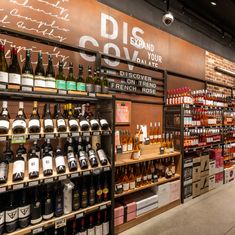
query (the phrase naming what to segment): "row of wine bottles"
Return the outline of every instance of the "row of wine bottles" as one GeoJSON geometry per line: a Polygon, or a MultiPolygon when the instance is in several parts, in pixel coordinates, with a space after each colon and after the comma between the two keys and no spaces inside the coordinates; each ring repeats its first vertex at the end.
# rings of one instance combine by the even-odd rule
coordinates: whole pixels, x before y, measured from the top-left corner
{"type": "Polygon", "coordinates": [[[25,61],[21,70],[18,59],[17,54],[17,48],[12,48],[11,54],[12,60],[9,68],[5,57],[4,46],[0,44],[0,81],[1,83],[21,85],[27,87],[32,87],[55,88],[65,90],[72,90],[94,92],[99,92],[108,93],[108,87],[109,85],[106,76],[100,78],[100,69],[97,67],[94,71],[94,75],[92,75],[92,70],[91,66],[88,66],[88,74],[85,80],[83,74],[83,66],[79,63],[79,69],[78,76],[74,78],[73,65],[70,61],[69,66],[69,72],[67,78],[65,78],[63,70],[63,63],[61,60],[59,63],[59,70],[57,75],[55,77],[55,71],[54,69],[52,56],[48,53],[48,65],[45,73],[43,64],[42,53],[38,51],[38,59],[36,67],[34,72],[31,60],[31,51],[26,49],[25,61]]]}
{"type": "MultiPolygon", "coordinates": [[[[54,127],[56,126],[58,132],[67,132],[67,124],[69,128],[69,131],[73,132],[77,132],[80,126],[80,131],[87,131],[91,129],[93,131],[101,129],[102,130],[107,130],[109,127],[107,120],[103,118],[99,119],[98,117],[94,117],[90,119],[86,118],[80,113],[78,117],[74,117],[72,110],[72,104],[68,104],[65,115],[63,115],[60,108],[60,104],[56,104],[54,107],[54,117],[56,121],[54,124],[50,109],[50,104],[46,103],[44,107],[43,122],[43,129],[46,133],[50,132],[54,132],[54,127]],[[66,123],[66,117],[69,120],[66,123]]],[[[18,113],[12,124],[12,130],[13,134],[21,134],[26,132],[27,125],[26,120],[26,116],[24,110],[24,103],[19,101],[19,108],[18,113]]],[[[41,125],[40,116],[38,112],[38,103],[35,101],[33,105],[33,110],[29,119],[28,126],[28,133],[40,133],[41,129],[41,125]]],[[[6,134],[9,132],[10,124],[10,117],[7,106],[7,101],[3,101],[2,110],[0,116],[0,134],[6,134]]]]}
{"type": "Polygon", "coordinates": [[[82,143],[82,138],[78,137],[78,143],[71,138],[65,143],[64,152],[59,145],[54,151],[49,139],[46,139],[40,150],[36,140],[28,153],[28,159],[26,150],[23,145],[20,145],[15,156],[10,148],[10,144],[8,142],[6,151],[3,154],[0,164],[0,183],[6,183],[8,179],[9,175],[8,173],[9,165],[8,163],[13,161],[12,181],[16,181],[23,180],[26,174],[26,165],[27,167],[27,174],[30,179],[39,177],[39,173],[42,165],[43,176],[51,176],[53,173],[54,165],[58,174],[65,173],[66,171],[66,160],[68,163],[68,167],[70,172],[77,170],[79,165],[81,169],[88,169],[89,165],[92,167],[97,167],[99,163],[103,166],[107,165],[109,161],[107,156],[99,143],[97,143],[97,148],[95,151],[92,147],[90,143],[90,138],[86,137],[82,143]],[[77,145],[74,149],[74,144],[77,145]]]}
{"type": "Polygon", "coordinates": [[[1,194],[0,197],[1,208],[0,215],[0,235],[4,232],[10,233],[14,231],[18,228],[24,228],[30,225],[38,224],[43,220],[48,220],[54,217],[59,217],[65,214],[69,214],[73,211],[77,211],[82,208],[86,208],[105,201],[109,200],[109,192],[108,173],[104,173],[96,177],[90,176],[85,176],[80,179],[78,178],[72,181],[66,180],[61,182],[28,188],[1,194]]]}

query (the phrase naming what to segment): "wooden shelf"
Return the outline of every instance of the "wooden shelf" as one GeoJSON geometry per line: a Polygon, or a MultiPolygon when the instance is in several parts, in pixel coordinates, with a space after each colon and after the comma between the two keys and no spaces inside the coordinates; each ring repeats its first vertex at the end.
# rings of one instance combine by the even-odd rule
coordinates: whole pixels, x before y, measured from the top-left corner
{"type": "Polygon", "coordinates": [[[175,157],[180,156],[180,152],[178,152],[174,151],[176,152],[164,154],[154,153],[145,154],[141,155],[140,159],[138,160],[131,159],[127,154],[117,154],[116,157],[115,165],[116,167],[121,166],[132,164],[143,162],[147,161],[160,159],[170,157],[175,157]]]}
{"type": "Polygon", "coordinates": [[[16,235],[29,234],[36,234],[36,230],[42,230],[48,227],[56,225],[54,224],[58,222],[60,222],[58,221],[73,219],[74,217],[79,218],[83,216],[88,213],[92,212],[93,211],[106,209],[107,207],[111,205],[111,201],[107,201],[95,205],[93,206],[82,209],[79,210],[65,215],[63,215],[60,217],[53,217],[53,218],[49,220],[43,221],[41,223],[34,225],[27,226],[27,227],[22,229],[16,230],[17,231],[11,233],[11,235],[16,235]]]}
{"type": "Polygon", "coordinates": [[[153,183],[142,186],[141,187],[130,190],[127,191],[119,194],[115,194],[115,198],[121,197],[129,194],[143,190],[151,187],[167,183],[175,180],[180,179],[180,175],[179,174],[175,174],[175,176],[168,179],[165,178],[165,177],[158,179],[158,182],[153,183]]]}
{"type": "Polygon", "coordinates": [[[154,209],[141,215],[136,218],[121,225],[116,226],[115,229],[115,234],[118,234],[135,226],[151,218],[164,212],[177,206],[181,204],[181,202],[180,200],[176,200],[176,201],[170,203],[166,205],[159,208],[154,209]]]}
{"type": "Polygon", "coordinates": [[[77,161],[78,169],[75,171],[70,172],[68,167],[67,160],[66,156],[65,155],[66,172],[61,174],[57,174],[54,162],[53,163],[53,174],[49,176],[45,176],[43,175],[42,166],[42,162],[40,159],[39,164],[39,177],[32,179],[31,180],[28,176],[28,166],[26,161],[25,168],[25,175],[24,180],[17,181],[13,181],[12,176],[14,175],[12,174],[13,168],[13,163],[9,163],[8,179],[7,183],[3,184],[0,184],[0,193],[7,191],[12,190],[20,189],[26,187],[30,187],[42,184],[54,182],[59,180],[63,180],[69,178],[76,178],[82,175],[98,174],[103,171],[107,171],[111,170],[111,165],[109,164],[105,166],[101,166],[100,162],[98,162],[98,167],[92,168],[88,160],[88,169],[81,170],[79,163],[77,161]]]}

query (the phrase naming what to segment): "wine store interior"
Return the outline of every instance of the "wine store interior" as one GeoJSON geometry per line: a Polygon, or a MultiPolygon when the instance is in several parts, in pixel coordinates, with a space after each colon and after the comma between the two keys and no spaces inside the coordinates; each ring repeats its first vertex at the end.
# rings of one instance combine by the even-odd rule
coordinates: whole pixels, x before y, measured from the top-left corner
{"type": "Polygon", "coordinates": [[[235,0],[125,0],[0,0],[0,235],[190,235],[235,235],[235,147],[235,0]]]}

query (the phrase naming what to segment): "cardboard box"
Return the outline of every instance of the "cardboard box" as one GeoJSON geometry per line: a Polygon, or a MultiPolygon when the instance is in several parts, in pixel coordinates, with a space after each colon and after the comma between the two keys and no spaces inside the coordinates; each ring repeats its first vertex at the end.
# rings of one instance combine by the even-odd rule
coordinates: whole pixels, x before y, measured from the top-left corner
{"type": "Polygon", "coordinates": [[[181,197],[180,192],[181,192],[180,189],[181,185],[180,184],[180,180],[176,180],[178,181],[174,181],[169,183],[170,185],[170,195],[169,202],[172,202],[177,200],[180,199],[180,195],[181,197]]]}
{"type": "Polygon", "coordinates": [[[200,181],[193,182],[192,187],[192,198],[194,198],[200,195],[201,193],[201,181],[199,180],[200,181]]]}
{"type": "Polygon", "coordinates": [[[208,175],[209,175],[209,154],[207,153],[203,153],[200,158],[201,160],[201,177],[208,175]]]}
{"type": "Polygon", "coordinates": [[[201,177],[200,183],[201,185],[201,194],[205,193],[209,191],[209,176],[205,176],[201,177]]]}
{"type": "Polygon", "coordinates": [[[158,203],[154,203],[152,204],[147,206],[141,209],[137,210],[137,216],[139,216],[144,213],[145,213],[158,207],[158,203]]]}
{"type": "Polygon", "coordinates": [[[192,177],[192,181],[195,182],[199,180],[200,180],[201,172],[201,161],[200,157],[195,157],[197,158],[193,158],[193,166],[192,177]]]}
{"type": "Polygon", "coordinates": [[[138,210],[148,206],[154,203],[157,203],[158,201],[158,195],[154,194],[155,195],[149,195],[147,193],[145,198],[141,198],[143,197],[137,199],[136,202],[136,210],[138,210]]]}
{"type": "Polygon", "coordinates": [[[124,200],[123,204],[124,208],[124,222],[127,222],[131,220],[136,218],[136,216],[137,206],[135,201],[129,199],[125,199],[127,200],[124,200]]]}
{"type": "Polygon", "coordinates": [[[120,225],[124,223],[124,208],[120,203],[116,203],[115,205],[114,212],[114,226],[116,226],[120,225]]]}
{"type": "Polygon", "coordinates": [[[192,184],[187,184],[189,185],[185,185],[183,188],[183,196],[185,201],[192,199],[192,184]]]}
{"type": "Polygon", "coordinates": [[[235,174],[234,170],[234,166],[230,166],[232,167],[226,168],[224,170],[224,183],[227,183],[233,180],[234,180],[234,176],[235,174]]]}
{"type": "Polygon", "coordinates": [[[215,184],[215,175],[211,175],[213,176],[209,176],[209,190],[215,189],[216,185],[215,184]]]}
{"type": "Polygon", "coordinates": [[[170,184],[168,183],[160,185],[159,184],[158,191],[158,201],[159,207],[163,206],[169,203],[170,201],[170,184]]]}
{"type": "Polygon", "coordinates": [[[120,225],[124,223],[124,216],[121,216],[114,219],[114,226],[116,226],[120,225]]]}
{"type": "Polygon", "coordinates": [[[209,165],[209,174],[210,176],[215,174],[216,172],[215,171],[216,165],[216,161],[211,159],[210,158],[209,165]]]}

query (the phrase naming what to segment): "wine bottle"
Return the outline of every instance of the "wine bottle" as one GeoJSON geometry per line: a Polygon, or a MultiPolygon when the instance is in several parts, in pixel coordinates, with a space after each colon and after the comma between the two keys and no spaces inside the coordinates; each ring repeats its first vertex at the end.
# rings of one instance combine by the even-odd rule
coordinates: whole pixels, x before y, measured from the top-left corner
{"type": "Polygon", "coordinates": [[[106,210],[108,209],[104,210],[103,223],[102,225],[103,235],[108,235],[109,233],[109,223],[108,214],[108,210],[106,210]]]}
{"type": "Polygon", "coordinates": [[[74,150],[72,144],[72,138],[69,138],[69,144],[67,148],[67,152],[68,166],[70,171],[74,171],[77,170],[77,162],[75,157],[74,150]]]}
{"type": "Polygon", "coordinates": [[[25,163],[24,159],[21,154],[20,152],[19,154],[17,154],[13,163],[13,181],[23,180],[24,178],[25,167],[25,163]]]}
{"type": "Polygon", "coordinates": [[[79,119],[80,123],[79,123],[81,131],[89,131],[90,127],[88,120],[83,116],[80,115],[79,119]]]}
{"type": "Polygon", "coordinates": [[[11,59],[12,59],[11,63],[9,67],[9,84],[12,84],[21,85],[21,71],[20,66],[18,60],[17,53],[17,49],[14,47],[13,46],[11,53],[11,59]]]}
{"type": "Polygon", "coordinates": [[[103,192],[101,183],[100,174],[99,174],[97,178],[96,191],[96,203],[101,203],[102,201],[103,196],[103,192]]]}
{"type": "Polygon", "coordinates": [[[49,176],[53,174],[52,156],[49,152],[49,150],[47,146],[46,146],[44,150],[45,150],[42,160],[43,175],[45,176],[49,176]]]}
{"type": "Polygon", "coordinates": [[[109,128],[109,124],[106,119],[102,118],[100,118],[100,125],[102,130],[108,130],[109,128]]]}
{"type": "Polygon", "coordinates": [[[19,102],[19,108],[18,113],[15,120],[13,122],[12,126],[12,130],[14,134],[21,134],[25,133],[26,129],[26,124],[24,110],[24,104],[23,102],[19,102]]]}
{"type": "Polygon", "coordinates": [[[77,223],[76,219],[74,219],[72,225],[72,235],[77,235],[77,223]]]}
{"type": "Polygon", "coordinates": [[[52,55],[48,54],[48,64],[46,72],[45,85],[46,88],[55,88],[56,86],[55,78],[55,74],[54,70],[53,63],[52,55]]]}
{"type": "Polygon", "coordinates": [[[79,210],[80,206],[80,195],[78,181],[77,179],[74,184],[75,185],[73,190],[72,199],[72,205],[73,211],[75,211],[79,210]]]}
{"type": "Polygon", "coordinates": [[[69,71],[67,79],[67,90],[69,90],[73,91],[77,89],[76,82],[73,75],[73,65],[70,61],[69,66],[69,71]]]}
{"type": "Polygon", "coordinates": [[[95,229],[94,222],[94,218],[92,214],[90,214],[89,217],[89,224],[87,232],[87,235],[95,235],[95,229]]]}
{"type": "Polygon", "coordinates": [[[58,181],[57,187],[55,199],[55,216],[58,217],[63,215],[64,213],[63,197],[63,188],[60,181],[59,183],[58,181]]]}
{"type": "Polygon", "coordinates": [[[18,210],[19,212],[19,226],[22,228],[27,227],[29,225],[30,221],[30,204],[29,199],[27,195],[28,195],[28,191],[27,189],[23,189],[22,191],[21,189],[21,194],[19,206],[18,210]]]}
{"type": "Polygon", "coordinates": [[[82,169],[83,171],[83,169],[87,169],[88,167],[88,161],[86,152],[84,150],[80,150],[78,153],[78,158],[81,170],[82,169]]]}
{"type": "Polygon", "coordinates": [[[98,143],[96,144],[97,148],[97,154],[99,158],[100,162],[102,166],[107,165],[109,163],[108,158],[105,153],[103,149],[102,149],[100,144],[98,143]]]}
{"type": "Polygon", "coordinates": [[[82,184],[81,195],[81,208],[86,208],[88,205],[88,198],[87,183],[87,178],[85,175],[82,180],[82,184]]]}
{"type": "Polygon", "coordinates": [[[98,235],[102,235],[103,233],[103,229],[101,219],[101,213],[99,210],[97,213],[97,220],[95,228],[95,234],[98,235]]]}
{"type": "Polygon", "coordinates": [[[10,163],[13,162],[13,157],[14,155],[12,150],[11,149],[11,140],[7,140],[6,143],[6,148],[4,152],[3,153],[3,159],[4,159],[8,162],[10,163]]]}
{"type": "Polygon", "coordinates": [[[85,219],[83,216],[80,220],[80,224],[78,233],[76,234],[81,235],[87,235],[87,234],[85,226],[85,219]]]}
{"type": "Polygon", "coordinates": [[[56,77],[56,88],[62,90],[66,90],[66,82],[63,71],[63,63],[61,60],[59,63],[59,69],[58,73],[56,77]]]}
{"type": "Polygon", "coordinates": [[[95,204],[95,194],[96,192],[94,183],[93,174],[91,174],[90,179],[89,195],[89,205],[91,206],[95,204]]]}
{"type": "Polygon", "coordinates": [[[106,70],[104,70],[104,75],[101,81],[102,87],[102,93],[108,93],[109,91],[109,83],[107,77],[106,70]]]}
{"type": "Polygon", "coordinates": [[[95,84],[94,88],[96,93],[101,93],[101,84],[102,86],[100,76],[100,70],[98,66],[96,69],[96,77],[94,79],[94,84],[95,84]]]}
{"type": "Polygon", "coordinates": [[[10,117],[9,119],[8,105],[7,101],[3,101],[1,114],[0,115],[0,134],[7,134],[9,131],[9,121],[10,117]]]}
{"type": "Polygon", "coordinates": [[[76,119],[74,117],[72,111],[72,104],[70,104],[72,103],[68,104],[68,118],[69,130],[72,132],[77,132],[78,130],[78,123],[76,119]]]}
{"type": "Polygon", "coordinates": [[[30,118],[28,126],[29,133],[40,133],[41,128],[40,121],[40,117],[38,111],[38,105],[37,101],[34,101],[33,106],[33,110],[31,115],[30,118]]]}
{"type": "Polygon", "coordinates": [[[62,151],[60,147],[59,146],[56,148],[55,155],[55,161],[56,169],[58,174],[65,173],[66,169],[64,156],[62,151]]]}
{"type": "Polygon", "coordinates": [[[11,192],[10,191],[8,200],[6,200],[7,204],[5,214],[5,229],[7,233],[10,233],[15,231],[17,227],[18,217],[18,209],[16,205],[16,200],[14,192],[11,192]]]}
{"type": "Polygon", "coordinates": [[[43,215],[44,216],[42,216],[44,220],[46,220],[51,219],[54,215],[53,201],[52,198],[51,191],[48,184],[45,185],[44,199],[43,208],[44,206],[43,215]]]}
{"type": "Polygon", "coordinates": [[[5,217],[5,208],[6,194],[1,194],[0,197],[0,234],[2,235],[4,233],[5,217]]]}
{"type": "Polygon", "coordinates": [[[34,85],[36,87],[44,87],[45,89],[45,73],[43,65],[42,56],[42,52],[38,52],[38,59],[35,71],[35,76],[34,80],[35,78],[34,85]]]}
{"type": "Polygon", "coordinates": [[[62,113],[61,114],[60,104],[56,104],[54,107],[54,118],[56,119],[57,129],[58,132],[66,132],[67,129],[64,117],[62,113]]]}
{"type": "Polygon", "coordinates": [[[19,146],[17,150],[16,149],[16,154],[21,154],[24,159],[24,161],[27,161],[27,152],[25,146],[24,148],[24,144],[19,144],[19,146]]]}
{"type": "Polygon", "coordinates": [[[39,158],[37,154],[36,155],[36,150],[37,149],[33,148],[31,153],[29,154],[28,163],[28,171],[29,177],[30,179],[35,178],[37,178],[39,175],[39,158]]]}
{"type": "Polygon", "coordinates": [[[63,194],[64,202],[63,200],[64,209],[64,213],[67,214],[71,213],[72,211],[72,191],[74,187],[74,184],[68,179],[64,181],[63,180],[64,185],[63,194]]]}
{"type": "Polygon", "coordinates": [[[33,223],[33,225],[41,222],[42,220],[42,211],[41,202],[40,200],[38,187],[34,187],[36,188],[32,188],[33,195],[32,200],[30,207],[31,215],[31,219],[30,221],[32,225],[33,223]]]}
{"type": "Polygon", "coordinates": [[[22,80],[22,86],[31,87],[35,86],[34,85],[34,81],[33,77],[34,77],[32,64],[31,63],[31,52],[28,48],[26,51],[26,58],[24,64],[23,63],[22,74],[21,78],[22,80]]]}
{"type": "Polygon", "coordinates": [[[30,149],[29,152],[29,154],[31,154],[33,149],[35,149],[35,152],[39,159],[41,158],[41,153],[40,148],[37,143],[37,141],[36,139],[33,143],[33,144],[30,149]]]}
{"type": "MultiPolygon", "coordinates": [[[[51,144],[51,140],[50,139],[46,139],[45,143],[43,144],[45,144],[44,149],[44,151],[46,146],[47,146],[49,153],[53,158],[53,148],[51,144]]],[[[46,151],[42,152],[45,153],[45,152],[46,151]]]]}
{"type": "Polygon", "coordinates": [[[93,131],[99,130],[100,126],[97,118],[93,117],[90,119],[90,123],[91,129],[93,131]]]}
{"type": "Polygon", "coordinates": [[[4,84],[8,83],[8,67],[7,62],[5,56],[5,46],[1,44],[0,45],[0,83],[6,83],[4,84]]]}
{"type": "Polygon", "coordinates": [[[108,201],[109,197],[109,193],[108,178],[107,173],[103,173],[104,175],[103,191],[103,201],[108,201]]]}
{"type": "MultiPolygon", "coordinates": [[[[6,160],[3,155],[0,159],[0,184],[5,183],[7,182],[8,176],[9,165],[7,160],[6,160]]],[[[1,218],[0,221],[1,223],[1,218]]]]}
{"type": "Polygon", "coordinates": [[[48,104],[45,104],[44,109],[44,113],[43,117],[44,121],[44,132],[53,132],[54,130],[54,126],[53,121],[51,115],[50,108],[50,104],[46,103],[48,104]]]}
{"type": "Polygon", "coordinates": [[[86,82],[87,92],[91,92],[90,93],[94,92],[94,82],[92,76],[92,71],[91,66],[88,66],[88,75],[86,79],[86,82]]]}
{"type": "Polygon", "coordinates": [[[89,142],[89,137],[87,137],[87,141],[88,155],[89,161],[92,167],[96,167],[98,166],[98,162],[96,152],[91,148],[91,144],[89,142]]]}
{"type": "Polygon", "coordinates": [[[80,63],[79,65],[79,69],[77,81],[77,90],[80,91],[86,91],[86,85],[84,81],[83,74],[83,67],[80,63]]]}

